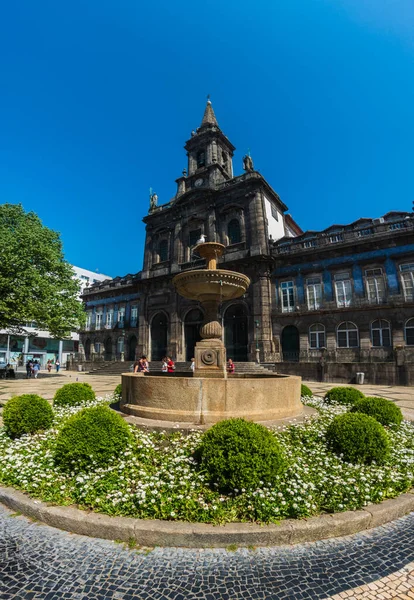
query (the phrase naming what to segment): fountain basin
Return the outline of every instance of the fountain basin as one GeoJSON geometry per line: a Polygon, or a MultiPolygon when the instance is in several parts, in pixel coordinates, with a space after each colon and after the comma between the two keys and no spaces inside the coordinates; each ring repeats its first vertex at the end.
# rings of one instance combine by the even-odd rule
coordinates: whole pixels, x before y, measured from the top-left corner
{"type": "Polygon", "coordinates": [[[252,421],[269,422],[289,417],[296,417],[302,414],[303,408],[300,398],[301,377],[278,375],[269,375],[239,378],[235,377],[219,378],[178,376],[124,373],[122,377],[122,398],[120,407],[122,412],[146,419],[193,424],[213,424],[228,418],[241,417],[252,421]]]}
{"type": "Polygon", "coordinates": [[[250,284],[250,280],[246,275],[236,272],[219,269],[213,270],[203,269],[182,272],[174,277],[173,284],[176,288],[178,293],[183,297],[194,300],[203,301],[213,298],[220,302],[237,298],[244,294],[250,284]]]}

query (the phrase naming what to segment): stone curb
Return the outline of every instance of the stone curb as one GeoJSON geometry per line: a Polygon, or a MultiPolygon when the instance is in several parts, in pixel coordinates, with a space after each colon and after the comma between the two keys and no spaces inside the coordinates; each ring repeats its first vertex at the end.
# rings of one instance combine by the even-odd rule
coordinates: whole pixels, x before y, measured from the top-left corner
{"type": "Polygon", "coordinates": [[[371,505],[362,510],[331,514],[326,514],[306,519],[284,520],[277,524],[261,525],[246,523],[232,523],[220,526],[199,523],[153,520],[146,520],[124,517],[112,517],[107,515],[85,511],[72,507],[52,506],[38,500],[34,500],[18,490],[11,488],[0,487],[0,503],[15,511],[53,527],[74,533],[87,536],[127,542],[133,539],[137,545],[149,547],[162,546],[196,548],[208,547],[247,546],[276,546],[318,541],[324,539],[349,535],[382,525],[414,511],[414,489],[394,499],[388,500],[376,505],[371,505]]]}

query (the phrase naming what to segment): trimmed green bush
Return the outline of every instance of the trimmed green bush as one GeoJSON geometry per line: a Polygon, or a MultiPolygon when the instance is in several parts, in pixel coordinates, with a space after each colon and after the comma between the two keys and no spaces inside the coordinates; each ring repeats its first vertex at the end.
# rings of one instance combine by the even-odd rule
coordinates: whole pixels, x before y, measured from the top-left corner
{"type": "Polygon", "coordinates": [[[132,437],[128,426],[121,416],[107,407],[98,406],[84,409],[69,418],[57,437],[54,458],[56,464],[66,471],[74,471],[87,470],[94,460],[99,467],[106,466],[115,456],[119,456],[126,448],[132,437]]]}
{"type": "Polygon", "coordinates": [[[313,394],[309,387],[305,386],[307,385],[302,384],[301,387],[301,397],[313,397],[313,394]]]}
{"type": "Polygon", "coordinates": [[[363,393],[357,389],[352,387],[334,387],[326,393],[324,400],[328,403],[333,404],[340,404],[352,406],[359,400],[365,397],[363,393]]]}
{"type": "Polygon", "coordinates": [[[25,394],[11,398],[5,405],[3,411],[3,420],[6,433],[12,438],[18,438],[25,434],[32,434],[39,431],[47,429],[51,426],[54,418],[53,411],[47,400],[35,394],[25,394]]]}
{"type": "Polygon", "coordinates": [[[342,455],[343,459],[354,464],[365,463],[370,463],[374,461],[378,464],[383,464],[386,460],[389,454],[390,444],[388,437],[382,425],[372,417],[361,413],[348,412],[344,414],[336,416],[327,429],[326,436],[329,447],[336,453],[342,455]]]}
{"type": "Polygon", "coordinates": [[[122,397],[122,383],[121,383],[117,385],[114,391],[114,396],[122,397]]]}
{"type": "Polygon", "coordinates": [[[82,401],[94,400],[96,396],[90,384],[86,383],[70,383],[64,385],[56,391],[54,398],[54,406],[74,406],[84,402],[82,401]]]}
{"type": "Polygon", "coordinates": [[[263,484],[272,485],[276,483],[277,477],[284,469],[286,465],[282,450],[275,436],[264,426],[238,418],[220,421],[204,433],[194,455],[200,469],[204,471],[210,484],[221,492],[225,493],[241,491],[247,489],[255,489],[263,484]]]}
{"type": "Polygon", "coordinates": [[[403,419],[402,413],[399,407],[392,402],[384,398],[376,397],[366,397],[354,403],[356,404],[351,409],[352,412],[364,413],[374,418],[383,425],[388,425],[393,424],[400,425],[403,419]]]}

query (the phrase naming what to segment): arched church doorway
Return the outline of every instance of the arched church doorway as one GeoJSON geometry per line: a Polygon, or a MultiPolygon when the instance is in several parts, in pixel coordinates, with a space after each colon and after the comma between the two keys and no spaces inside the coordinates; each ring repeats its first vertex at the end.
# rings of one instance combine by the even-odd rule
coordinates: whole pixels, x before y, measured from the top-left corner
{"type": "Polygon", "coordinates": [[[128,356],[127,360],[131,361],[135,361],[136,351],[137,342],[137,338],[134,334],[129,338],[128,343],[128,356]]]}
{"type": "Polygon", "coordinates": [[[105,339],[104,346],[104,357],[105,361],[111,361],[112,359],[112,339],[109,337],[105,339]]]}
{"type": "Polygon", "coordinates": [[[89,338],[85,340],[84,347],[85,356],[86,360],[90,360],[91,348],[91,342],[89,338]]]}
{"type": "Polygon", "coordinates": [[[227,357],[236,362],[244,362],[248,360],[248,319],[245,307],[240,304],[236,304],[229,307],[226,311],[224,317],[224,341],[227,353],[227,357]]]}
{"type": "Polygon", "coordinates": [[[194,356],[195,346],[197,342],[201,340],[200,332],[200,328],[203,321],[203,316],[202,312],[198,309],[191,309],[185,317],[184,327],[185,349],[185,360],[190,361],[194,356]]]}
{"type": "Polygon", "coordinates": [[[282,332],[281,342],[282,346],[283,360],[291,362],[299,362],[299,349],[300,351],[299,333],[298,328],[292,325],[289,325],[284,328],[282,332]]]}
{"type": "Polygon", "coordinates": [[[167,316],[163,313],[157,313],[153,318],[151,324],[151,361],[159,361],[167,354],[167,344],[168,322],[167,316]]]}

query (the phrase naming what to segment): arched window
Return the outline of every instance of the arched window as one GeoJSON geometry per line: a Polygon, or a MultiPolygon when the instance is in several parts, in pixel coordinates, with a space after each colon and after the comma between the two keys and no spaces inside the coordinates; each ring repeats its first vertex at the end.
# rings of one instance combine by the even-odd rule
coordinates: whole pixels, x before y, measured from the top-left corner
{"type": "Polygon", "coordinates": [[[371,338],[373,347],[391,347],[391,330],[389,321],[381,319],[377,319],[371,323],[371,338]]]}
{"type": "Polygon", "coordinates": [[[225,170],[227,170],[228,166],[228,157],[226,152],[224,151],[222,151],[222,165],[225,170]]]}
{"type": "Polygon", "coordinates": [[[241,233],[240,224],[238,220],[239,219],[232,219],[228,224],[227,229],[229,244],[235,244],[241,242],[241,233]]]}
{"type": "Polygon", "coordinates": [[[414,318],[411,318],[406,322],[405,327],[405,335],[406,345],[409,346],[414,346],[414,318]]]}
{"type": "Polygon", "coordinates": [[[200,168],[205,166],[205,152],[203,151],[199,151],[197,154],[197,168],[200,168]]]}
{"type": "Polygon", "coordinates": [[[310,326],[309,331],[309,345],[311,349],[316,349],[325,348],[325,328],[321,323],[317,323],[310,326]]]}
{"type": "Polygon", "coordinates": [[[159,258],[159,262],[163,262],[168,260],[168,240],[164,239],[160,241],[158,251],[159,258]]]}
{"type": "Polygon", "coordinates": [[[358,336],[358,328],[354,323],[350,322],[343,322],[338,326],[337,331],[337,344],[338,348],[353,348],[358,347],[359,343],[358,336]]]}

